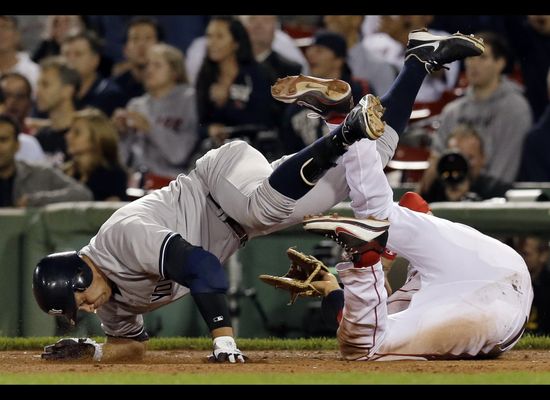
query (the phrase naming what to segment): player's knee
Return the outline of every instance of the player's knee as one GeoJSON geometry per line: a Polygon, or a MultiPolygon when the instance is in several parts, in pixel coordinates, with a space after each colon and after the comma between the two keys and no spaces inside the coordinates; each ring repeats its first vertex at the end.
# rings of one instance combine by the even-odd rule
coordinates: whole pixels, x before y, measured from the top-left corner
{"type": "Polygon", "coordinates": [[[175,281],[189,288],[192,294],[199,293],[224,293],[228,290],[229,284],[225,271],[218,258],[211,253],[198,246],[193,246],[180,236],[176,235],[169,242],[166,247],[163,263],[161,269],[166,277],[175,281]]]}

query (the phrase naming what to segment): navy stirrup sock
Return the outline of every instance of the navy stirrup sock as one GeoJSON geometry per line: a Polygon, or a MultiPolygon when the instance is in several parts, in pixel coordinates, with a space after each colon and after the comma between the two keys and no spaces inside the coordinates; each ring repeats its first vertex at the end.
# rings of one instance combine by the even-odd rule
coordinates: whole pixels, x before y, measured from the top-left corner
{"type": "Polygon", "coordinates": [[[269,182],[272,187],[280,193],[295,200],[299,199],[307,193],[324,174],[328,169],[336,165],[335,162],[346,150],[346,146],[343,141],[341,127],[339,124],[330,134],[319,139],[283,162],[280,166],[276,168],[269,178],[269,182]]]}
{"type": "Polygon", "coordinates": [[[380,98],[382,104],[386,109],[382,119],[400,135],[404,132],[410,118],[415,100],[419,90],[427,74],[424,64],[412,57],[404,63],[403,68],[387,93],[380,98]]]}

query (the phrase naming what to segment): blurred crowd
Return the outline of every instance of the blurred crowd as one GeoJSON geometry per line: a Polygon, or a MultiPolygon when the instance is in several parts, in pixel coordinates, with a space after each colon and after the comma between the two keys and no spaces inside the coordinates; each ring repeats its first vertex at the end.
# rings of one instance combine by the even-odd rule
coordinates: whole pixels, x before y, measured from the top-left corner
{"type": "MultiPolygon", "coordinates": [[[[278,103],[270,96],[270,86],[280,78],[301,73],[322,78],[338,78],[350,83],[355,102],[368,93],[384,95],[402,67],[409,31],[425,27],[435,34],[462,33],[482,36],[486,46],[485,53],[430,75],[421,87],[409,125],[394,157],[400,166],[390,164],[387,173],[393,184],[412,183],[428,201],[478,201],[503,196],[517,182],[550,182],[550,15],[508,16],[359,15],[291,16],[257,15],[221,16],[181,15],[136,16],[126,15],[0,15],[0,207],[40,206],[60,201],[126,201],[166,184],[178,174],[187,172],[205,152],[235,138],[248,141],[270,160],[295,152],[329,132],[323,121],[297,105],[278,103]],[[424,160],[426,169],[407,167],[424,160]]],[[[540,236],[517,238],[515,246],[531,262],[534,282],[549,286],[548,241],[540,236]]],[[[533,330],[550,333],[550,316],[539,311],[533,330]]],[[[550,298],[540,293],[534,308],[550,310],[550,298]]]]}

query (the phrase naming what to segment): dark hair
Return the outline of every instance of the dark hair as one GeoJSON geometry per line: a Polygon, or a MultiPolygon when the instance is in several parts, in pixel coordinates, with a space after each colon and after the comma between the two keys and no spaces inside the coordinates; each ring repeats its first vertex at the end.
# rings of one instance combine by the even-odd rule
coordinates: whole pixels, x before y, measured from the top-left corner
{"type": "MultiPolygon", "coordinates": [[[[214,16],[210,19],[209,24],[216,21],[221,21],[228,24],[229,31],[235,42],[239,44],[236,54],[237,62],[239,66],[255,64],[256,62],[252,50],[250,39],[247,31],[241,21],[232,16],[214,16]]],[[[208,89],[212,83],[216,81],[219,74],[219,64],[211,60],[207,54],[200,69],[196,82],[196,88],[199,118],[204,117],[204,111],[203,106],[207,103],[208,89]]]]}
{"type": "Polygon", "coordinates": [[[49,68],[53,68],[57,70],[59,76],[61,81],[65,85],[70,85],[74,87],[75,97],[78,92],[80,88],[81,84],[81,79],[78,71],[71,67],[62,56],[52,56],[44,59],[40,64],[41,69],[44,70],[49,68]]]}
{"type": "Polygon", "coordinates": [[[505,62],[505,67],[502,73],[508,73],[512,72],[513,64],[513,56],[510,48],[504,37],[494,32],[488,31],[483,31],[476,34],[476,36],[482,38],[485,44],[491,47],[492,54],[494,59],[504,58],[505,62]]]}
{"type": "Polygon", "coordinates": [[[27,94],[29,98],[32,96],[32,88],[30,83],[28,79],[23,75],[17,72],[7,72],[1,75],[0,76],[0,82],[1,82],[9,78],[17,78],[23,81],[26,88],[27,94]]]}
{"type": "Polygon", "coordinates": [[[134,16],[127,24],[124,38],[124,42],[128,42],[128,35],[131,28],[138,25],[149,25],[155,30],[158,42],[162,42],[164,39],[164,31],[156,19],[148,16],[134,16]]]}
{"type": "Polygon", "coordinates": [[[101,53],[103,45],[102,41],[94,31],[90,30],[86,30],[81,32],[73,33],[63,40],[63,44],[72,42],[77,40],[82,39],[88,42],[91,51],[101,57],[101,53]]]}
{"type": "Polygon", "coordinates": [[[16,119],[9,115],[5,114],[0,114],[0,124],[4,123],[9,125],[13,127],[15,139],[17,140],[18,135],[21,131],[20,125],[19,124],[16,119]]]}

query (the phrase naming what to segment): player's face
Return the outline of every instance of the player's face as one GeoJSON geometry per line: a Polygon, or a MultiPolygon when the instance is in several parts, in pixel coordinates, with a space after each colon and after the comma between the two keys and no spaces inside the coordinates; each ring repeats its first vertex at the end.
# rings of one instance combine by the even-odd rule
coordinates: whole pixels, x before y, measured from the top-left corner
{"type": "Polygon", "coordinates": [[[83,292],[75,292],[75,298],[76,304],[79,310],[87,312],[94,312],[111,298],[112,291],[110,285],[105,281],[106,280],[93,269],[93,280],[91,285],[83,292]]]}

